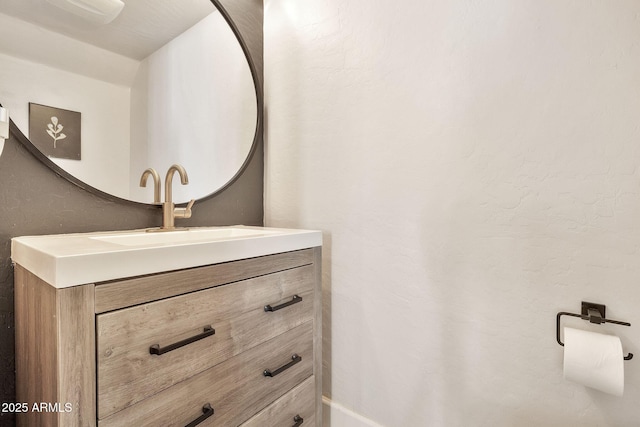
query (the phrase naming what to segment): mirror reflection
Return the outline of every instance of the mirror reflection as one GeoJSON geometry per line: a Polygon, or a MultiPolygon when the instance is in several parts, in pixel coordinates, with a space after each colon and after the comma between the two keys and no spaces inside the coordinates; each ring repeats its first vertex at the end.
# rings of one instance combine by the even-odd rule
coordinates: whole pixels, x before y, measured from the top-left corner
{"type": "Polygon", "coordinates": [[[42,151],[53,162],[78,179],[99,190],[121,198],[146,203],[153,202],[153,188],[139,188],[140,177],[145,169],[152,167],[162,175],[174,163],[182,164],[189,174],[189,185],[175,187],[173,196],[176,204],[208,196],[227,184],[241,169],[251,151],[256,133],[258,111],[255,87],[247,59],[236,37],[222,15],[210,0],[126,0],[121,12],[108,24],[96,23],[54,5],[48,0],[1,0],[0,5],[0,103],[10,111],[11,118],[35,146],[47,146],[42,151]],[[34,105],[47,108],[36,114],[34,105]]]}

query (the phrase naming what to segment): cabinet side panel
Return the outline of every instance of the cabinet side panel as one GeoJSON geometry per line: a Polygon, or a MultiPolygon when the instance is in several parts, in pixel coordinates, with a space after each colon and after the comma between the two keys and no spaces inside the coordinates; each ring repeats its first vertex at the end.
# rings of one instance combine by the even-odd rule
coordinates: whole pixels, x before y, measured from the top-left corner
{"type": "Polygon", "coordinates": [[[57,413],[33,411],[34,405],[39,409],[41,403],[54,402],[58,400],[56,384],[58,380],[57,361],[57,348],[55,289],[21,267],[16,265],[14,274],[15,280],[15,318],[16,340],[16,387],[17,397],[16,402],[28,404],[26,410],[17,413],[17,425],[26,427],[49,426],[58,426],[57,413]]]}
{"type": "Polygon", "coordinates": [[[315,411],[315,426],[322,427],[322,368],[323,364],[322,357],[322,312],[323,308],[322,297],[322,248],[317,246],[314,251],[315,287],[314,312],[314,369],[316,406],[315,411]]]}
{"type": "Polygon", "coordinates": [[[96,425],[96,389],[95,328],[94,285],[85,285],[57,290],[57,313],[60,326],[57,331],[58,339],[58,367],[60,374],[60,379],[58,383],[59,407],[59,418],[61,426],[88,427],[96,425]]]}

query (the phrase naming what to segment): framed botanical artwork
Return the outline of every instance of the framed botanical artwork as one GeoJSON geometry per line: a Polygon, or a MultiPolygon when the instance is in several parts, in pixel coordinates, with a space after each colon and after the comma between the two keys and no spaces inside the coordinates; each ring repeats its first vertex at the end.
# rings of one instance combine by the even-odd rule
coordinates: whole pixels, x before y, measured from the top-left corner
{"type": "Polygon", "coordinates": [[[81,160],[81,113],[34,103],[29,103],[29,138],[34,145],[45,155],[52,158],[59,158],[77,160],[81,160]]]}

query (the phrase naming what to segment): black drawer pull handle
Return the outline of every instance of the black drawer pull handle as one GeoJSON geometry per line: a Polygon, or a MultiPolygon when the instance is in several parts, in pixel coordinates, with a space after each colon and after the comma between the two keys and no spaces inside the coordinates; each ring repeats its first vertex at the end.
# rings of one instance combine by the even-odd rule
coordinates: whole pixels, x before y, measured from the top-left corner
{"type": "Polygon", "coordinates": [[[187,345],[215,334],[215,330],[210,325],[206,325],[202,333],[197,335],[161,348],[159,344],[152,345],[149,349],[150,354],[161,355],[176,349],[187,345]]]}
{"type": "Polygon", "coordinates": [[[291,362],[288,363],[273,371],[266,369],[262,372],[265,377],[273,377],[281,373],[294,365],[298,363],[302,360],[302,357],[296,354],[293,354],[291,358],[291,362]]]}
{"type": "Polygon", "coordinates": [[[304,420],[300,415],[296,415],[293,419],[295,423],[292,427],[298,427],[303,424],[304,420]]]}
{"type": "Polygon", "coordinates": [[[267,312],[273,312],[289,306],[300,302],[303,300],[302,297],[298,296],[299,295],[294,295],[291,301],[273,307],[270,305],[265,305],[264,307],[264,311],[267,312]]]}
{"type": "Polygon", "coordinates": [[[210,417],[214,414],[214,410],[209,403],[206,403],[202,408],[202,410],[203,414],[199,417],[188,424],[184,427],[194,427],[201,423],[205,420],[210,417]]]}

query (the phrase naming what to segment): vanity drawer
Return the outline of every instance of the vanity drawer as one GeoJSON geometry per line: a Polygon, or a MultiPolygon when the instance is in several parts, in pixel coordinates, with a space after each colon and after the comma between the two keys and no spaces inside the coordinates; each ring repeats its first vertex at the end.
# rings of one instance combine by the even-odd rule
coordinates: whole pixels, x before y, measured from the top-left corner
{"type": "Polygon", "coordinates": [[[271,427],[316,426],[315,413],[315,377],[312,376],[291,390],[243,424],[239,427],[271,427]]]}
{"type": "Polygon", "coordinates": [[[193,268],[186,270],[170,271],[147,276],[137,277],[102,283],[95,287],[95,307],[96,313],[102,313],[158,300],[210,288],[216,286],[232,283],[307,265],[314,264],[314,251],[310,249],[304,249],[295,251],[276,254],[193,268]]]}
{"type": "Polygon", "coordinates": [[[96,316],[97,346],[97,379],[98,419],[102,419],[243,352],[311,320],[313,316],[314,296],[314,266],[305,266],[255,278],[103,314],[96,316]],[[151,354],[151,346],[158,346],[160,353],[175,344],[185,343],[193,341],[161,354],[151,354]],[[286,304],[284,308],[270,312],[264,310],[267,303],[276,308],[280,304],[286,304]],[[215,333],[205,331],[205,327],[211,327],[215,333]],[[300,296],[301,301],[293,300],[294,295],[300,296]]]}
{"type": "Polygon", "coordinates": [[[203,406],[209,404],[213,410],[213,414],[198,426],[237,426],[306,379],[313,376],[313,320],[302,325],[245,352],[231,358],[136,404],[99,421],[99,427],[114,426],[184,426],[204,415],[203,406]],[[271,369],[275,376],[270,377],[263,374],[266,369],[271,369]],[[293,363],[292,357],[296,353],[300,358],[299,362],[293,363]],[[278,368],[288,365],[288,368],[278,372],[278,368]]]}

